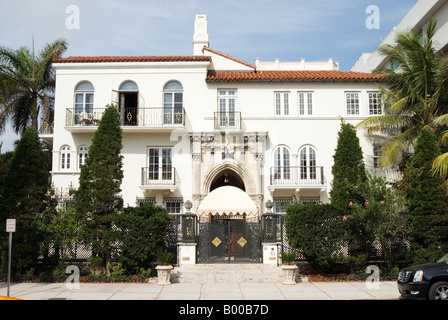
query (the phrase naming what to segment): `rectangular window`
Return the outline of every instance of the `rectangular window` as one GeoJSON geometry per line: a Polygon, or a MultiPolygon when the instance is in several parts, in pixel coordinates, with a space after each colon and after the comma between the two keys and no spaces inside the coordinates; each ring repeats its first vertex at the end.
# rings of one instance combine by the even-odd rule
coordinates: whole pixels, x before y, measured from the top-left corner
{"type": "Polygon", "coordinates": [[[236,117],[235,113],[236,107],[236,90],[218,90],[218,119],[215,119],[218,121],[219,127],[226,128],[232,128],[236,126],[236,117]]]}
{"type": "Polygon", "coordinates": [[[346,95],[346,109],[347,115],[359,115],[360,113],[360,102],[359,98],[360,94],[357,92],[347,92],[346,95]]]}
{"type": "Polygon", "coordinates": [[[275,92],[275,114],[279,116],[284,115],[289,115],[289,92],[275,92]]]}
{"type": "Polygon", "coordinates": [[[292,197],[276,197],[273,199],[274,205],[273,212],[279,214],[285,214],[286,212],[286,206],[294,201],[292,197]]]}
{"type": "Polygon", "coordinates": [[[379,161],[381,146],[379,145],[374,145],[373,148],[373,166],[376,170],[377,169],[381,166],[379,166],[379,161]]]}
{"type": "Polygon", "coordinates": [[[148,150],[148,179],[151,181],[155,180],[164,181],[168,182],[173,180],[172,153],[172,148],[156,148],[150,147],[148,150]]]}
{"type": "Polygon", "coordinates": [[[66,146],[65,146],[61,148],[60,155],[60,169],[63,170],[70,170],[71,168],[71,158],[70,147],[66,146]]]}
{"type": "Polygon", "coordinates": [[[378,92],[370,92],[368,93],[369,109],[369,115],[381,115],[382,113],[381,94],[378,92]]]}
{"type": "Polygon", "coordinates": [[[164,198],[164,202],[165,208],[168,212],[170,214],[181,214],[182,212],[182,207],[183,199],[181,198],[164,198]]]}
{"type": "Polygon", "coordinates": [[[299,115],[312,115],[313,113],[313,92],[299,92],[298,95],[299,111],[299,115]]]}

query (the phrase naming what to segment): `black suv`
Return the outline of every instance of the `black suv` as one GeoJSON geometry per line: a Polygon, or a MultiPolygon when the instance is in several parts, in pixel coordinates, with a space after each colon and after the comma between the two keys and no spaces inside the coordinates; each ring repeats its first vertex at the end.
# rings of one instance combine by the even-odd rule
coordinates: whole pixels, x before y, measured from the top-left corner
{"type": "Polygon", "coordinates": [[[448,300],[448,253],[435,263],[418,265],[405,268],[400,271],[397,283],[399,291],[401,295],[400,299],[448,300]]]}

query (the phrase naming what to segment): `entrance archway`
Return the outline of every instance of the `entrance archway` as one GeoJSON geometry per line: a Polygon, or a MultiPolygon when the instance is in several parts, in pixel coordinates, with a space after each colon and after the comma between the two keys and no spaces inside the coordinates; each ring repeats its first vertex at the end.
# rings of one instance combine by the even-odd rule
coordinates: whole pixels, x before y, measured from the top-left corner
{"type": "Polygon", "coordinates": [[[211,170],[205,177],[201,186],[202,194],[206,195],[219,187],[226,186],[234,186],[244,191],[248,194],[254,194],[256,191],[255,183],[250,173],[239,165],[231,161],[225,161],[211,170]],[[229,182],[225,185],[226,175],[229,182]],[[231,183],[231,177],[234,180],[231,183]],[[212,189],[212,184],[214,185],[212,189]]]}
{"type": "Polygon", "coordinates": [[[229,169],[225,169],[225,170],[221,172],[221,174],[214,179],[210,187],[210,192],[211,192],[218,188],[226,186],[233,186],[238,188],[244,191],[246,191],[245,186],[243,181],[234,171],[229,169]]]}

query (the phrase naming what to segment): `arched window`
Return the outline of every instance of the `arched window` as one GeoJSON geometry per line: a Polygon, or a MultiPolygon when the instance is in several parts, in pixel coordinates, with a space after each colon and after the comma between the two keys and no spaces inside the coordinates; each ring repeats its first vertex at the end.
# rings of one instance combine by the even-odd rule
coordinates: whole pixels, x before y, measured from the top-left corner
{"type": "Polygon", "coordinates": [[[82,120],[88,118],[88,115],[92,115],[94,106],[94,87],[90,82],[86,81],[81,81],[75,88],[75,124],[81,124],[82,120]]]}
{"type": "Polygon", "coordinates": [[[299,175],[300,179],[308,179],[312,180],[317,179],[317,174],[316,167],[317,161],[316,150],[311,146],[305,146],[300,149],[299,154],[299,166],[300,166],[299,170],[300,174],[299,175]]]}
{"type": "Polygon", "coordinates": [[[274,167],[275,165],[274,174],[274,179],[279,180],[290,180],[291,178],[291,171],[290,162],[291,162],[289,149],[285,146],[280,146],[275,149],[274,154],[274,167]]]}
{"type": "Polygon", "coordinates": [[[164,102],[164,124],[184,124],[183,94],[183,88],[181,84],[177,81],[170,81],[165,85],[163,90],[164,96],[163,98],[164,102]]]}
{"type": "Polygon", "coordinates": [[[134,92],[139,91],[137,84],[133,81],[125,81],[120,85],[119,90],[121,92],[126,91],[130,92],[134,92]]]}
{"type": "Polygon", "coordinates": [[[88,155],[88,150],[90,149],[86,146],[80,146],[78,150],[78,170],[80,170],[81,166],[83,166],[85,163],[86,159],[88,155]]]}
{"type": "Polygon", "coordinates": [[[70,170],[71,166],[71,148],[67,145],[65,145],[61,147],[60,152],[60,169],[63,170],[70,170]]]}

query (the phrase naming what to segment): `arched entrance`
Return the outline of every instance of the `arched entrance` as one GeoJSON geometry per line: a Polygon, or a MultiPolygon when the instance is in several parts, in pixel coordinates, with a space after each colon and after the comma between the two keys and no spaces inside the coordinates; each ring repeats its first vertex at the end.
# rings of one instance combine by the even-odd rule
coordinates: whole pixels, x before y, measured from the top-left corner
{"type": "Polygon", "coordinates": [[[249,172],[233,161],[225,161],[213,168],[206,176],[203,180],[201,188],[203,194],[207,195],[208,194],[217,188],[224,186],[234,186],[244,191],[249,194],[254,194],[256,191],[254,180],[249,172]]]}
{"type": "Polygon", "coordinates": [[[234,171],[229,169],[226,169],[221,172],[221,174],[216,177],[212,183],[210,187],[210,192],[220,187],[227,186],[233,186],[238,188],[242,190],[242,191],[246,191],[245,186],[243,181],[234,171]]]}
{"type": "MultiPolygon", "coordinates": [[[[260,262],[259,227],[258,221],[248,221],[248,217],[258,217],[258,209],[250,197],[240,188],[233,186],[222,186],[216,188],[207,195],[198,207],[197,213],[200,218],[208,217],[208,219],[200,219],[200,230],[199,261],[210,263],[215,262],[219,263],[228,262],[260,262]]],[[[216,181],[220,181],[219,177],[216,181]]]]}

